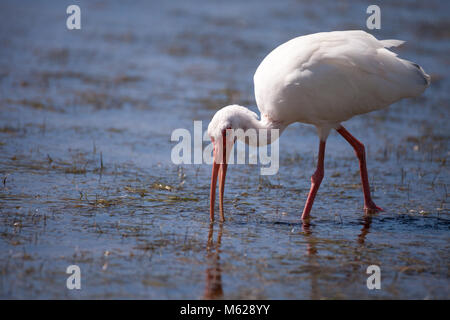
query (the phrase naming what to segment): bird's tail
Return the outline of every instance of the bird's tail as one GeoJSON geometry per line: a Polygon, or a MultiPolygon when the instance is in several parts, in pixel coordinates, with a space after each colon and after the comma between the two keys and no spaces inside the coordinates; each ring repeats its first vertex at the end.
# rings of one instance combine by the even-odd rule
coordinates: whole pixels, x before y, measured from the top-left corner
{"type": "MultiPolygon", "coordinates": [[[[402,63],[406,69],[404,69],[406,72],[405,76],[411,80],[410,85],[416,89],[412,91],[417,91],[422,92],[430,85],[431,81],[431,77],[426,73],[422,67],[415,63],[404,59],[399,59],[402,63]]],[[[387,39],[385,40],[380,40],[380,41],[384,48],[388,48],[397,47],[403,45],[405,41],[393,39],[387,39]]],[[[397,55],[394,53],[395,57],[397,55]]]]}
{"type": "Polygon", "coordinates": [[[383,47],[387,48],[396,47],[400,46],[405,43],[405,41],[393,39],[388,39],[386,40],[380,40],[381,44],[382,42],[383,47]]]}

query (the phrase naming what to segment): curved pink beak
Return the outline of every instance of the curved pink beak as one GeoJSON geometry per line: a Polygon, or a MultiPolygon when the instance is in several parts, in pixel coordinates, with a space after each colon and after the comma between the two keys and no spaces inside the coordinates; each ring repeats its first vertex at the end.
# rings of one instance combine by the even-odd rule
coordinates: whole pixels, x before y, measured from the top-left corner
{"type": "Polygon", "coordinates": [[[220,171],[219,186],[220,200],[219,204],[221,221],[225,220],[224,216],[223,207],[223,199],[227,166],[226,137],[226,133],[224,130],[222,133],[222,150],[218,150],[216,143],[220,143],[220,141],[216,142],[215,143],[213,139],[214,146],[213,157],[213,163],[211,180],[210,195],[210,221],[213,222],[214,220],[214,213],[215,197],[217,181],[217,177],[220,171]]]}

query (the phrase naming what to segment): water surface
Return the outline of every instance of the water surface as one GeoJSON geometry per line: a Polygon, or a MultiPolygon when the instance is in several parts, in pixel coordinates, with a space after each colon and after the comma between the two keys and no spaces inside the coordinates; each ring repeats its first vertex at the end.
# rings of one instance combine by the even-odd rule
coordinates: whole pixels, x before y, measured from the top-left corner
{"type": "Polygon", "coordinates": [[[320,31],[365,29],[367,3],[344,1],[245,1],[171,1],[165,4],[142,1],[124,4],[101,1],[78,1],[82,14],[82,30],[68,31],[65,26],[67,1],[1,1],[0,10],[0,298],[81,298],[196,299],[207,298],[284,299],[449,298],[449,217],[447,196],[449,181],[449,59],[450,39],[447,2],[383,1],[381,30],[371,32],[378,38],[407,40],[404,46],[395,50],[403,57],[421,64],[432,77],[432,85],[421,98],[400,101],[388,109],[351,119],[344,125],[366,145],[370,181],[375,201],[385,212],[364,216],[357,160],[350,146],[334,132],[327,142],[324,179],[313,207],[311,224],[302,225],[300,216],[315,167],[318,140],[314,127],[297,124],[286,129],[280,141],[280,170],[276,176],[260,177],[258,165],[238,165],[229,168],[225,201],[227,222],[210,225],[208,207],[210,165],[173,165],[170,159],[172,131],[177,128],[193,129],[193,120],[202,120],[204,131],[216,109],[234,102],[255,109],[252,76],[261,59],[276,46],[296,36],[320,31]],[[81,266],[82,290],[66,290],[66,267],[72,264],[81,266]],[[373,264],[381,266],[382,290],[368,290],[366,268],[373,264]]]}

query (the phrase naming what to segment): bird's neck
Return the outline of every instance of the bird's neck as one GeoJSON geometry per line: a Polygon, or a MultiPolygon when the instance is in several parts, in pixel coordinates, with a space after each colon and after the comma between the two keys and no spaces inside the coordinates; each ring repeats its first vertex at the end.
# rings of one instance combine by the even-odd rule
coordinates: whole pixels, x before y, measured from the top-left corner
{"type": "Polygon", "coordinates": [[[275,121],[268,116],[261,113],[261,120],[252,117],[248,119],[247,124],[244,129],[244,131],[250,129],[254,129],[258,137],[258,146],[269,144],[277,140],[280,135],[287,125],[279,121],[275,121]],[[268,137],[265,140],[264,137],[268,137]]]}
{"type": "Polygon", "coordinates": [[[265,114],[261,114],[261,119],[259,122],[262,126],[263,128],[270,129],[277,129],[280,131],[280,135],[281,133],[287,126],[287,124],[281,121],[278,121],[273,119],[267,115],[265,114]]]}

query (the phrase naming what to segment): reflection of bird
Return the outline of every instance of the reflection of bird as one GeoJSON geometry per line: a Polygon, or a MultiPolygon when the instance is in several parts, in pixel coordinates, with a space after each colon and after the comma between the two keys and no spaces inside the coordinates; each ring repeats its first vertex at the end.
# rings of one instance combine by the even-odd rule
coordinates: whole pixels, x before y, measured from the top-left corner
{"type": "Polygon", "coordinates": [[[311,227],[310,223],[306,222],[302,224],[302,229],[305,235],[305,237],[308,241],[307,246],[307,252],[308,256],[313,256],[317,254],[319,252],[318,251],[315,244],[316,244],[316,242],[311,236],[312,234],[311,227]]]}
{"type": "Polygon", "coordinates": [[[316,245],[318,238],[314,237],[312,232],[310,222],[306,221],[302,224],[302,228],[307,242],[307,251],[309,268],[310,272],[309,276],[311,280],[311,285],[310,300],[317,300],[321,298],[320,290],[320,286],[318,284],[318,279],[321,274],[321,266],[317,259],[318,249],[317,251],[316,245]]]}
{"type": "MultiPolygon", "coordinates": [[[[220,170],[220,214],[223,221],[223,197],[228,155],[226,151],[231,149],[235,140],[227,129],[278,129],[282,132],[290,123],[299,122],[315,125],[320,139],[317,168],[311,179],[311,187],[301,218],[308,218],[317,192],[324,174],[324,164],[325,142],[331,130],[335,129],[354,149],[359,160],[364,200],[364,208],[368,211],[380,211],[371,198],[366,166],[364,145],[348,132],[340,123],[357,115],[384,108],[405,97],[414,97],[420,95],[430,83],[430,78],[421,67],[414,63],[399,58],[386,48],[398,46],[404,42],[397,40],[378,40],[367,32],[354,30],[317,33],[292,39],[273,50],[260,64],[254,76],[256,102],[261,113],[261,119],[253,112],[241,106],[233,105],[224,107],[215,114],[208,127],[208,131],[214,146],[214,157],[211,182],[210,217],[214,221],[214,207],[217,178],[220,170]]],[[[273,142],[269,132],[267,141],[259,140],[258,145],[273,142]]]]}
{"type": "Polygon", "coordinates": [[[357,242],[362,245],[365,243],[366,237],[369,232],[370,234],[370,227],[372,222],[372,218],[371,215],[365,215],[363,218],[361,233],[358,235],[357,242]]]}
{"type": "Polygon", "coordinates": [[[221,274],[222,272],[220,264],[220,257],[219,255],[223,230],[223,226],[224,225],[220,224],[220,228],[218,233],[217,240],[214,252],[211,251],[214,245],[213,234],[213,224],[210,224],[207,245],[206,249],[207,253],[207,257],[209,265],[206,271],[206,282],[205,286],[204,299],[218,299],[223,297],[222,279],[221,274]]]}

